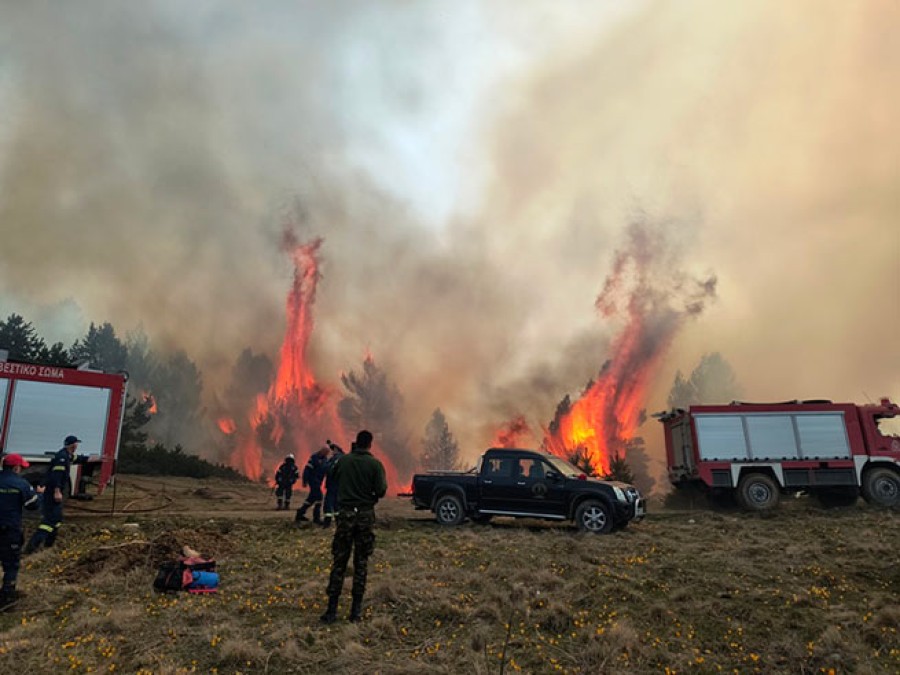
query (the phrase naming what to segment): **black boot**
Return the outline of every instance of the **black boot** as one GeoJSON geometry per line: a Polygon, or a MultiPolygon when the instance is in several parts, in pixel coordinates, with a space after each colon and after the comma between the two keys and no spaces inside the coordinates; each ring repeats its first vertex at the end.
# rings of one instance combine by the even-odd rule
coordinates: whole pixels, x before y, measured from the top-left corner
{"type": "Polygon", "coordinates": [[[21,552],[25,555],[29,555],[35,553],[40,548],[44,538],[40,530],[37,530],[32,536],[27,544],[21,552]]]}
{"type": "Polygon", "coordinates": [[[353,595],[351,608],[348,620],[355,623],[361,621],[362,617],[362,603],[363,597],[360,595],[353,595]]]}
{"type": "Polygon", "coordinates": [[[332,624],[337,620],[338,596],[329,596],[327,609],[320,617],[320,622],[327,624],[332,624]]]}
{"type": "Polygon", "coordinates": [[[276,510],[279,511],[283,510],[284,508],[284,506],[282,500],[279,499],[277,503],[276,510]]]}
{"type": "Polygon", "coordinates": [[[321,522],[323,528],[328,528],[332,526],[332,516],[330,515],[326,515],[322,521],[322,524],[321,522]]]}
{"type": "Polygon", "coordinates": [[[309,503],[305,503],[296,511],[295,521],[299,522],[302,521],[309,521],[305,514],[309,506],[309,503]]]}
{"type": "Polygon", "coordinates": [[[317,503],[313,509],[313,523],[321,525],[322,521],[320,516],[321,512],[321,505],[317,503]]]}

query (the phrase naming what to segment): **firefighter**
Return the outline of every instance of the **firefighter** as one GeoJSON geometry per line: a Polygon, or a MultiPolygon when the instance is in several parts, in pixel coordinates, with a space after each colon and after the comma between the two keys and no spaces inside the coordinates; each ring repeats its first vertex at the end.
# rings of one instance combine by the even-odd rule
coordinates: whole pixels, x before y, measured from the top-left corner
{"type": "Polygon", "coordinates": [[[302,473],[302,487],[309,487],[309,493],[306,499],[296,513],[295,522],[308,521],[306,512],[313,505],[313,523],[321,524],[320,512],[323,498],[322,489],[322,483],[324,476],[326,458],[329,452],[329,448],[324,446],[311,455],[302,473]]]}
{"type": "Polygon", "coordinates": [[[352,622],[360,622],[362,615],[362,605],[366,584],[368,559],[374,550],[375,540],[373,529],[375,518],[374,506],[386,493],[387,488],[384,467],[380,461],[371,454],[372,434],[365,429],[357,434],[355,447],[334,466],[333,473],[339,484],[339,509],[335,534],[332,543],[333,563],[326,592],[328,599],[327,609],[320,619],[323,623],[331,624],[336,620],[337,608],[350,555],[353,553],[353,581],[351,593],[352,603],[348,619],[352,622]]]}
{"type": "Polygon", "coordinates": [[[19,475],[22,469],[28,467],[29,463],[19,454],[9,454],[2,457],[2,471],[0,471],[0,560],[3,570],[3,581],[0,590],[0,611],[5,610],[17,601],[19,596],[16,590],[16,583],[24,540],[22,521],[22,509],[36,510],[39,504],[39,493],[43,492],[43,488],[33,489],[31,485],[19,475]]]}
{"type": "Polygon", "coordinates": [[[328,440],[326,442],[331,451],[330,455],[326,461],[325,472],[326,476],[325,481],[324,516],[322,526],[326,528],[332,526],[332,521],[338,510],[338,494],[339,488],[337,480],[333,473],[334,467],[338,461],[345,453],[341,447],[328,440]]]}
{"type": "Polygon", "coordinates": [[[276,510],[289,510],[293,486],[299,478],[299,472],[295,462],[295,458],[293,454],[288,454],[285,458],[284,462],[279,466],[275,475],[276,488],[275,495],[277,499],[277,505],[276,510]]]}
{"type": "Polygon", "coordinates": [[[56,452],[49,465],[43,480],[44,491],[41,505],[42,519],[40,524],[23,552],[29,554],[34,552],[42,546],[51,547],[55,542],[63,516],[64,495],[70,488],[70,468],[73,463],[78,464],[83,463],[87,460],[87,456],[76,456],[77,447],[82,441],[74,435],[69,435],[64,440],[64,447],[56,452]]]}

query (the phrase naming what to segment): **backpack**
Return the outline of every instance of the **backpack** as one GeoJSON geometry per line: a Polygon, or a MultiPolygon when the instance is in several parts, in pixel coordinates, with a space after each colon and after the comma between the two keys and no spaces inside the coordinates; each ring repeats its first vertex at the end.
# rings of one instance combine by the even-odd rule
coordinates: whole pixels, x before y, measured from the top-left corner
{"type": "Polygon", "coordinates": [[[178,562],[168,562],[161,564],[158,570],[156,578],[153,583],[153,587],[156,591],[162,592],[182,590],[183,586],[183,569],[182,564],[179,560],[178,562]]]}

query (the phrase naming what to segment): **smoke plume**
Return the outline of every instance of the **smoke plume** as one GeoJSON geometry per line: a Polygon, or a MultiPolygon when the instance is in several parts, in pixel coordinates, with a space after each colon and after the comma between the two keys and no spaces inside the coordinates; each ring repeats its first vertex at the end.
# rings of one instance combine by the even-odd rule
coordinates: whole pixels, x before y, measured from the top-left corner
{"type": "MultiPolygon", "coordinates": [[[[643,407],[662,408],[674,374],[716,350],[732,364],[748,399],[900,397],[900,310],[895,293],[900,284],[900,89],[900,7],[891,0],[802,2],[456,3],[451,13],[428,3],[258,4],[83,1],[66,3],[4,3],[0,33],[0,312],[24,314],[50,340],[71,344],[92,322],[112,322],[122,335],[140,325],[164,359],[182,350],[201,371],[206,409],[212,412],[286,365],[281,353],[294,265],[279,247],[285,222],[293,225],[299,243],[321,239],[314,321],[305,350],[317,383],[340,390],[340,377],[369,352],[403,395],[405,431],[416,439],[439,406],[467,461],[487,445],[504,422],[520,414],[534,426],[550,418],[562,395],[576,392],[622,347],[619,335],[631,301],[617,292],[617,266],[640,265],[636,254],[617,259],[637,212],[665,235],[649,274],[675,260],[682,284],[678,320],[655,312],[651,333],[669,344],[646,384],[643,407]],[[716,275],[717,303],[699,311],[708,292],[691,281],[710,277],[716,275]],[[241,385],[232,372],[237,364],[260,377],[241,385]]],[[[647,423],[648,451],[658,452],[659,432],[647,423]]],[[[188,448],[214,457],[216,448],[188,448]]]]}

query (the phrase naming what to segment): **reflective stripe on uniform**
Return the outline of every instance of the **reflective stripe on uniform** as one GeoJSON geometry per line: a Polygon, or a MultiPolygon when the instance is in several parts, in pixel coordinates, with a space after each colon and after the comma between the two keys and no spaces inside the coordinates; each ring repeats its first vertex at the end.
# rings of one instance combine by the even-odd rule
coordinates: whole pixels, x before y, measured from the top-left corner
{"type": "Polygon", "coordinates": [[[66,467],[62,465],[60,465],[52,468],[53,471],[65,471],[66,469],[66,467]]]}
{"type": "Polygon", "coordinates": [[[51,533],[55,530],[54,526],[42,523],[38,526],[38,529],[51,533]]]}

